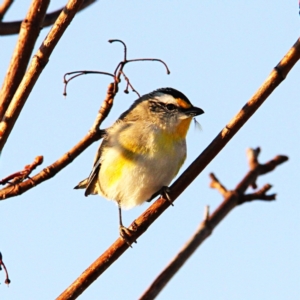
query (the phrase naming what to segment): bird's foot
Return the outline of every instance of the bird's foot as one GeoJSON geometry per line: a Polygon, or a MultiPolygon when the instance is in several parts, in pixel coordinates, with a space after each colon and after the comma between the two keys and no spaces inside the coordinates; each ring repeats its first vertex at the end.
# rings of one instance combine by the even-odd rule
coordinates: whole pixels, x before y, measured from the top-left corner
{"type": "Polygon", "coordinates": [[[119,229],[119,233],[121,237],[127,244],[129,246],[132,248],[132,243],[137,243],[137,242],[134,238],[134,241],[132,235],[134,232],[134,230],[130,230],[130,229],[122,225],[120,225],[119,229]]]}
{"type": "Polygon", "coordinates": [[[170,192],[170,190],[168,186],[163,186],[160,190],[153,194],[149,200],[146,201],[149,202],[150,202],[155,198],[160,195],[166,200],[173,206],[174,206],[172,199],[171,199],[169,194],[170,192]]]}

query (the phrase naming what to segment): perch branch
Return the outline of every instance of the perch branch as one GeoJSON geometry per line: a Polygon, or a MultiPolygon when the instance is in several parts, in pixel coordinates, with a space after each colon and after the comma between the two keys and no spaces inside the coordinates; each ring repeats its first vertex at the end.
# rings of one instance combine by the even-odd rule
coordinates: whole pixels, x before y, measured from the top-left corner
{"type": "Polygon", "coordinates": [[[42,22],[43,22],[50,0],[44,1],[40,0],[33,1],[25,18],[21,24],[20,32],[17,43],[15,48],[0,92],[0,121],[2,119],[26,71],[27,66],[35,44],[40,32],[42,22]]]}
{"type": "MultiPolygon", "coordinates": [[[[170,198],[174,201],[187,187],[203,170],[211,161],[224,147],[241,127],[243,126],[278,85],[284,80],[289,72],[300,58],[300,38],[298,40],[274,69],[262,85],[254,95],[238,113],[225,127],[202,153],[198,157],[183,173],[174,183],[170,188],[170,198]]],[[[91,284],[113,263],[127,250],[129,246],[122,238],[118,238],[115,242],[72,283],[56,300],[75,299],[91,284]]],[[[170,206],[170,203],[162,198],[159,198],[139,217],[134,221],[129,229],[135,230],[131,240],[135,240],[146,231],[151,224],[170,206]]]]}
{"type": "Polygon", "coordinates": [[[32,89],[47,63],[52,52],[66,29],[70,23],[84,0],[69,0],[65,8],[64,8],[42,44],[36,54],[33,58],[24,76],[7,109],[3,118],[0,123],[0,151],[2,150],[13,127],[32,89]]]}
{"type": "MultiPolygon", "coordinates": [[[[0,36],[3,35],[7,35],[18,34],[22,23],[22,21],[15,21],[11,22],[0,22],[0,36]]],[[[43,22],[41,26],[43,28],[47,27],[55,23],[56,20],[62,11],[64,9],[62,8],[50,13],[46,14],[43,22]]],[[[82,10],[92,4],[96,2],[98,0],[84,0],[82,5],[78,10],[78,12],[82,10]]],[[[8,0],[7,2],[11,1],[12,2],[14,0],[8,0]]]]}
{"type": "MultiPolygon", "coordinates": [[[[266,185],[257,192],[250,195],[244,195],[244,192],[241,192],[240,187],[242,183],[247,182],[248,184],[247,188],[252,184],[251,180],[255,181],[258,176],[266,173],[265,168],[270,172],[279,165],[289,159],[285,156],[277,156],[268,163],[261,165],[257,163],[248,173],[241,182],[237,186],[235,190],[231,191],[226,191],[224,194],[224,188],[217,178],[212,174],[210,174],[211,182],[210,187],[217,189],[225,199],[223,201],[213,214],[209,215],[206,207],[204,219],[199,225],[195,233],[162,272],[158,276],[138,300],[147,300],[154,299],[162,290],[166,285],[202,243],[205,239],[211,235],[214,229],[226,216],[230,211],[238,205],[247,202],[255,200],[262,200],[271,201],[275,199],[275,195],[266,195],[266,193],[271,187],[270,185],[266,185]],[[273,169],[268,169],[268,165],[271,161],[274,167],[273,169]],[[257,176],[256,177],[252,175],[253,173],[257,176]]],[[[256,163],[257,161],[258,150],[255,157],[256,163]]],[[[251,151],[255,153],[255,150],[251,151]]]]}

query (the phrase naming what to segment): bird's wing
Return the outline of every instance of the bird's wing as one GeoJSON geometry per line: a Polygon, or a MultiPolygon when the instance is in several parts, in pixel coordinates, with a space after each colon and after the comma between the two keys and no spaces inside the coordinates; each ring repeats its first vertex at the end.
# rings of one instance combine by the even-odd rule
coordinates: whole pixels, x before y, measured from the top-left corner
{"type": "Polygon", "coordinates": [[[98,180],[97,182],[98,175],[101,165],[101,155],[103,147],[105,143],[105,138],[104,138],[97,151],[95,156],[93,168],[88,178],[85,179],[78,183],[79,184],[73,188],[76,189],[86,189],[84,195],[87,196],[91,194],[93,195],[95,194],[99,194],[99,190],[100,188],[98,180]]]}

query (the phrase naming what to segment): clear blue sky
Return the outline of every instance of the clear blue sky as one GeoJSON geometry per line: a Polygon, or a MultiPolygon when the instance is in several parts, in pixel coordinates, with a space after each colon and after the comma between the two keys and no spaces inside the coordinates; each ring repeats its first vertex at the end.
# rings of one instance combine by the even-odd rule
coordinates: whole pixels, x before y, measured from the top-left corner
{"type": "MultiPolygon", "coordinates": [[[[198,131],[192,126],[188,135],[188,158],[183,169],[189,165],[254,93],[279,61],[299,37],[298,2],[292,1],[132,1],[100,1],[77,15],[56,48],[27,102],[1,157],[0,174],[2,178],[22,168],[38,155],[44,155],[44,166],[51,164],[80,140],[92,125],[110,79],[98,76],[84,76],[69,85],[68,97],[64,100],[62,77],[65,72],[83,69],[113,71],[123,54],[122,45],[106,43],[109,38],[120,38],[128,44],[128,58],[151,57],[165,59],[172,73],[168,77],[162,65],[155,63],[138,63],[127,66],[125,72],[141,95],[161,87],[174,87],[187,95],[193,104],[204,109],[205,114],[198,118],[203,130],[198,131]]],[[[177,252],[194,231],[202,218],[205,205],[210,205],[212,211],[223,200],[217,191],[209,189],[208,174],[213,171],[228,189],[234,188],[248,170],[245,153],[247,147],[262,147],[261,163],[279,154],[288,155],[291,159],[274,172],[260,178],[258,184],[270,183],[275,187],[270,191],[278,193],[277,201],[271,203],[257,202],[238,207],[223,221],[162,292],[157,299],[203,299],[207,300],[300,299],[300,257],[299,144],[300,129],[299,76],[300,66],[299,62],[285,80],[226,147],[168,210],[160,217],[138,241],[82,295],[80,299],[136,299],[177,252]]],[[[52,179],[18,197],[1,201],[0,236],[0,248],[9,271],[12,282],[8,289],[4,283],[4,273],[0,272],[0,298],[5,300],[34,299],[54,299],[88,267],[119,236],[116,205],[97,196],[85,198],[82,192],[73,190],[74,186],[89,174],[98,144],[94,144],[69,166],[52,179]]],[[[5,74],[17,36],[1,37],[0,54],[1,82],[5,74]]],[[[108,126],[137,98],[133,92],[127,95],[120,92],[115,100],[115,106],[103,126],[108,126]]],[[[26,14],[30,1],[15,1],[4,21],[20,19],[26,14]]],[[[149,206],[145,204],[124,213],[124,222],[127,226],[149,206]]],[[[65,1],[51,2],[50,11],[60,8],[65,1]]],[[[41,31],[36,49],[40,44],[50,28],[41,31]]]]}

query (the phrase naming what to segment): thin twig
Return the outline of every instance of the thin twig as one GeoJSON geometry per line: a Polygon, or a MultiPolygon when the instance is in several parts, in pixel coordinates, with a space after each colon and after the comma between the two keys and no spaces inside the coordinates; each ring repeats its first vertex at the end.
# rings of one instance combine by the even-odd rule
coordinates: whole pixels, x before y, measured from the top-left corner
{"type": "Polygon", "coordinates": [[[64,75],[63,79],[64,83],[64,88],[63,95],[66,96],[67,96],[67,87],[70,81],[76,78],[77,77],[84,75],[91,74],[98,74],[110,76],[114,78],[115,77],[114,74],[113,74],[106,72],[99,71],[85,70],[81,70],[83,71],[79,71],[69,72],[65,74],[64,75]],[[69,75],[73,75],[69,78],[67,80],[67,76],[69,76],[69,75]],[[72,74],[76,74],[74,75],[72,74]]]}
{"type": "Polygon", "coordinates": [[[21,24],[20,34],[10,62],[0,93],[0,119],[1,121],[23,77],[25,73],[35,44],[40,32],[42,22],[43,22],[50,0],[34,0],[31,5],[27,14],[25,18],[21,24]]]}
{"type": "MultiPolygon", "coordinates": [[[[227,215],[230,211],[238,205],[247,202],[255,200],[261,200],[270,201],[274,200],[274,195],[266,195],[266,193],[272,186],[267,185],[257,192],[246,196],[242,193],[240,193],[239,187],[241,183],[247,181],[248,183],[248,187],[251,186],[250,178],[255,181],[257,176],[263,175],[267,164],[261,165],[257,163],[255,167],[252,168],[237,187],[236,190],[224,192],[222,184],[216,178],[213,174],[209,174],[213,182],[209,186],[216,188],[222,195],[224,199],[220,206],[215,211],[213,214],[209,215],[206,207],[204,219],[199,225],[195,233],[172,260],[156,278],[139,299],[140,300],[151,300],[156,298],[156,297],[166,285],[207,237],[211,235],[214,229],[227,215]],[[256,177],[252,175],[255,173],[256,177]]],[[[286,156],[277,156],[272,161],[274,165],[274,168],[287,160],[286,156]],[[278,159],[280,157],[283,159],[278,159]]],[[[268,172],[272,171],[270,168],[268,172]]]]}
{"type": "Polygon", "coordinates": [[[3,258],[1,252],[0,253],[0,269],[1,271],[1,266],[2,266],[5,272],[5,276],[6,278],[4,282],[6,282],[4,283],[8,285],[12,282],[11,281],[9,278],[8,272],[6,267],[3,261],[3,258]]]}
{"type": "Polygon", "coordinates": [[[25,75],[11,101],[0,124],[0,151],[2,150],[26,101],[37,80],[48,62],[50,56],[61,37],[64,32],[74,17],[76,13],[82,4],[84,0],[69,0],[66,6],[61,13],[42,44],[36,54],[33,58],[25,75]]]}
{"type": "Polygon", "coordinates": [[[34,169],[43,163],[43,156],[37,156],[31,164],[25,166],[23,170],[16,172],[0,180],[0,184],[2,185],[9,184],[13,184],[18,183],[23,181],[27,178],[29,178],[29,176],[34,169]]]}
{"type": "MultiPolygon", "coordinates": [[[[22,21],[14,21],[12,22],[0,22],[0,35],[7,35],[18,34],[19,32],[22,21]]],[[[46,14],[44,20],[42,24],[42,28],[44,28],[50,26],[55,23],[56,20],[64,8],[62,8],[50,13],[46,14]]],[[[96,2],[98,0],[84,0],[83,4],[82,5],[78,10],[78,12],[82,10],[92,4],[96,2]]]]}
{"type": "Polygon", "coordinates": [[[12,4],[14,0],[4,0],[2,4],[0,6],[0,22],[1,22],[4,16],[12,4]]]}
{"type": "Polygon", "coordinates": [[[216,189],[224,196],[226,196],[228,192],[227,190],[220,182],[213,173],[210,173],[209,175],[211,179],[210,187],[216,189]]]}
{"type": "MultiPolygon", "coordinates": [[[[170,188],[170,196],[172,200],[175,200],[225,146],[235,134],[249,119],[266,99],[285,78],[292,68],[300,58],[300,38],[297,41],[271,73],[266,80],[255,94],[242,109],[225,127],[212,142],[174,183],[170,188]]],[[[129,246],[122,238],[119,238],[60,295],[56,300],[75,299],[91,284],[112,264],[127,250],[129,246]]],[[[135,240],[146,231],[149,226],[170,206],[170,203],[162,198],[159,198],[139,217],[132,223],[135,231],[131,238],[135,240]]]]}

